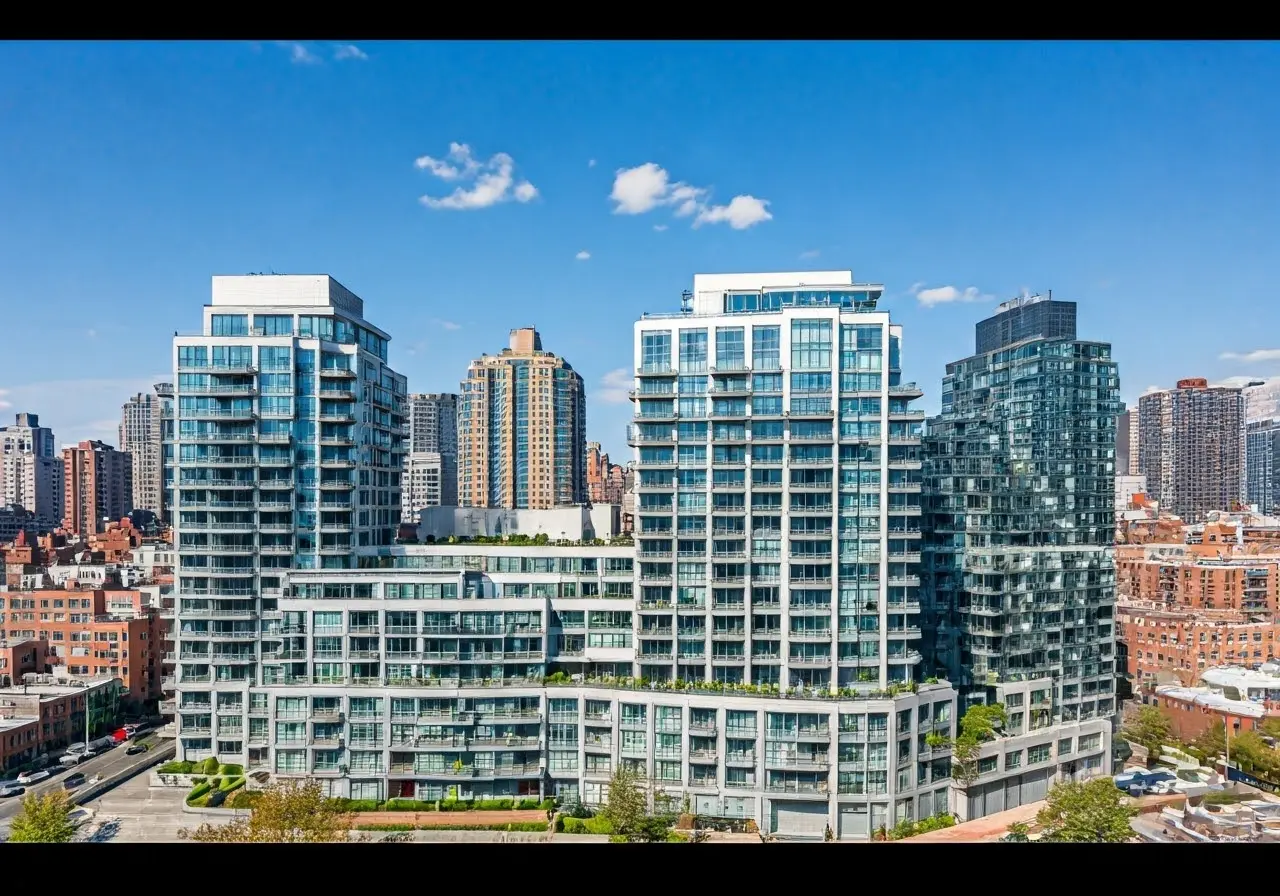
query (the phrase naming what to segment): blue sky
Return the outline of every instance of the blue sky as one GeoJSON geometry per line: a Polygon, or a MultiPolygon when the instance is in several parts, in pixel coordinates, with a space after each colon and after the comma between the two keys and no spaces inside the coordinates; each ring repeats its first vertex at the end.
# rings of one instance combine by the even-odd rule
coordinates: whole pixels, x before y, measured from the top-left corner
{"type": "Polygon", "coordinates": [[[1269,297],[1280,244],[1280,47],[1264,44],[372,43],[226,44],[5,44],[0,60],[0,414],[37,411],[63,443],[92,436],[113,441],[121,401],[165,375],[172,332],[196,330],[212,273],[330,273],[365,298],[368,318],[392,334],[392,359],[416,391],[455,390],[470,358],[501,349],[512,326],[538,325],[546,348],[566,356],[588,381],[588,435],[624,459],[632,323],[641,312],[675,310],[694,272],[851,268],[859,280],[885,283],[888,308],[905,327],[904,366],[935,410],[944,363],[971,351],[973,323],[1025,288],[1080,302],[1081,336],[1113,341],[1126,399],[1181,378],[1280,375],[1280,304],[1269,297]]]}

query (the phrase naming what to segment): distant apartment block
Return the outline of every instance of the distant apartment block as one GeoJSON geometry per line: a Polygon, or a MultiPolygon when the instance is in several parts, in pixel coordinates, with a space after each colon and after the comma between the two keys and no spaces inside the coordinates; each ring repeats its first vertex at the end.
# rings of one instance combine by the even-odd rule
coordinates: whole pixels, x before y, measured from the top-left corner
{"type": "Polygon", "coordinates": [[[18,506],[35,515],[36,526],[44,532],[61,525],[63,515],[63,465],[55,451],[53,431],[40,425],[37,414],[18,413],[13,424],[0,429],[0,507],[18,506]]]}
{"type": "Polygon", "coordinates": [[[109,521],[117,521],[128,514],[132,507],[132,461],[129,455],[99,441],[82,441],[77,446],[63,448],[64,517],[63,528],[69,532],[82,536],[99,533],[109,521]]]}
{"type": "Polygon", "coordinates": [[[419,512],[427,507],[458,505],[457,478],[458,441],[457,432],[458,396],[450,393],[419,393],[408,396],[408,435],[405,442],[406,450],[402,521],[416,523],[419,512]]]}
{"type": "Polygon", "coordinates": [[[1202,522],[1210,511],[1235,509],[1244,499],[1245,479],[1245,434],[1244,401],[1240,387],[1210,386],[1201,377],[1180,380],[1175,388],[1142,395],[1139,403],[1140,425],[1140,472],[1146,476],[1149,494],[1159,503],[1162,512],[1174,514],[1191,523],[1202,522]]]}
{"type": "Polygon", "coordinates": [[[1265,380],[1258,380],[1243,387],[1245,406],[1245,419],[1249,422],[1280,418],[1280,376],[1265,380]]]}
{"type": "Polygon", "coordinates": [[[1227,611],[1206,611],[1185,609],[1147,601],[1122,601],[1117,609],[1118,634],[1127,647],[1127,673],[1135,686],[1174,683],[1193,686],[1206,669],[1221,665],[1255,666],[1276,660],[1278,651],[1277,634],[1280,627],[1271,617],[1227,611]]]}
{"type": "Polygon", "coordinates": [[[1046,296],[1034,295],[1004,303],[995,315],[975,324],[975,354],[980,355],[996,351],[1003,347],[1033,339],[1052,340],[1075,339],[1077,311],[1076,303],[1053,300],[1051,290],[1046,296]]]}
{"type": "Polygon", "coordinates": [[[621,505],[625,484],[624,468],[620,465],[611,463],[609,455],[603,452],[599,442],[587,442],[586,470],[589,499],[592,504],[610,504],[621,505]]]}
{"type": "Polygon", "coordinates": [[[130,454],[132,470],[132,492],[131,509],[145,509],[163,519],[165,515],[164,499],[162,422],[166,412],[172,413],[173,385],[168,382],[155,385],[153,393],[140,393],[129,399],[122,407],[119,435],[119,450],[130,454]]]}
{"type": "Polygon", "coordinates": [[[122,698],[120,681],[107,677],[76,684],[66,680],[24,683],[22,679],[6,673],[6,662],[13,652],[23,657],[32,651],[27,645],[16,645],[17,651],[11,651],[0,641],[0,682],[11,678],[13,683],[0,687],[0,770],[12,770],[42,755],[54,757],[73,742],[84,743],[87,729],[95,735],[107,734],[119,716],[119,705],[122,698]]]}
{"type": "Polygon", "coordinates": [[[509,346],[497,355],[486,355],[471,363],[459,397],[458,426],[458,504],[466,506],[512,509],[541,509],[587,502],[585,433],[586,425],[585,393],[582,378],[564,359],[544,350],[536,328],[512,329],[509,346]]]}
{"type": "Polygon", "coordinates": [[[1152,602],[1179,608],[1202,610],[1230,610],[1239,612],[1274,614],[1280,599],[1280,559],[1273,557],[1241,557],[1225,560],[1209,556],[1198,556],[1176,545],[1133,545],[1116,548],[1117,589],[1122,597],[1131,600],[1152,602]]]}
{"type": "Polygon", "coordinates": [[[1280,510],[1280,453],[1280,417],[1248,422],[1246,432],[1246,503],[1255,506],[1264,515],[1280,510]]]}
{"type": "Polygon", "coordinates": [[[1116,477],[1127,475],[1132,476],[1139,475],[1140,459],[1140,437],[1139,414],[1137,408],[1129,408],[1119,415],[1117,423],[1116,477]]]}

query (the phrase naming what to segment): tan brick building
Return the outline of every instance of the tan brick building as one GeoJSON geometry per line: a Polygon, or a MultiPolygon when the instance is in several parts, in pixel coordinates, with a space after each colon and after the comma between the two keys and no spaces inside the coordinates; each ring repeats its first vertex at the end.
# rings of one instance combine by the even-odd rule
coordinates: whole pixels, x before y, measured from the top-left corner
{"type": "Polygon", "coordinates": [[[498,355],[485,355],[471,363],[458,400],[458,502],[460,506],[512,509],[545,509],[588,502],[586,468],[585,421],[585,392],[581,376],[562,358],[544,350],[536,328],[512,329],[509,346],[498,355]]]}
{"type": "Polygon", "coordinates": [[[104,443],[96,441],[82,441],[76,447],[63,448],[64,521],[63,527],[67,532],[85,536],[103,531],[106,521],[118,521],[132,509],[133,472],[131,457],[104,443]]]}
{"type": "Polygon", "coordinates": [[[1128,674],[1136,690],[1142,685],[1175,681],[1189,686],[1197,683],[1202,672],[1211,667],[1226,665],[1255,666],[1275,660],[1280,654],[1277,624],[1268,617],[1250,617],[1234,611],[1199,611],[1186,608],[1171,608],[1162,603],[1122,601],[1117,605],[1117,635],[1126,646],[1128,674]]]}

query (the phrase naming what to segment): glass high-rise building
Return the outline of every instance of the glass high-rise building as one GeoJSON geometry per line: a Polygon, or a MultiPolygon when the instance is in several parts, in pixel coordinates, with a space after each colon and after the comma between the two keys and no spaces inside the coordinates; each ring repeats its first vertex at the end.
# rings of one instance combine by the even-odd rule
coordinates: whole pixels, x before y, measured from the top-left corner
{"type": "Polygon", "coordinates": [[[586,407],[583,379],[565,359],[543,349],[540,333],[531,327],[511,330],[509,346],[497,355],[485,355],[471,363],[458,398],[457,502],[462,506],[509,509],[540,509],[587,503],[585,439],[586,407]]]}
{"type": "Polygon", "coordinates": [[[901,330],[877,304],[882,286],[854,283],[850,271],[766,274],[697,275],[682,313],[646,314],[635,326],[635,416],[630,437],[636,454],[635,535],[637,542],[637,669],[648,680],[707,680],[827,689],[910,681],[919,670],[920,444],[922,414],[910,405],[922,392],[900,376],[901,330]]]}
{"type": "MultiPolygon", "coordinates": [[[[980,323],[977,354],[946,365],[940,415],[930,420],[925,445],[927,636],[938,674],[947,676],[970,700],[998,700],[1000,687],[1019,682],[1045,681],[1039,699],[1011,714],[1011,725],[1029,731],[1053,723],[1111,716],[1115,711],[1115,570],[1113,553],[1116,422],[1120,406],[1117,368],[1108,343],[1077,339],[1074,328],[994,344],[983,341],[980,323]]],[[[1010,312],[1004,305],[993,321],[1010,312]]]]}
{"type": "MultiPolygon", "coordinates": [[[[399,522],[403,439],[406,419],[406,380],[388,366],[388,335],[364,319],[363,301],[329,276],[214,276],[211,303],[205,307],[200,335],[174,337],[173,427],[167,427],[166,475],[177,559],[175,594],[177,618],[176,706],[179,758],[214,756],[239,763],[251,757],[246,714],[267,686],[308,688],[312,683],[346,678],[346,666],[329,658],[343,646],[326,644],[313,655],[288,650],[279,604],[289,570],[339,570],[353,567],[356,549],[392,545],[399,522]]],[[[378,677],[378,662],[359,664],[351,674],[378,677]]]]}
{"type": "Polygon", "coordinates": [[[1256,505],[1260,513],[1271,514],[1280,506],[1280,483],[1276,480],[1280,472],[1280,419],[1267,419],[1248,422],[1246,432],[1246,501],[1251,505],[1256,505]]]}

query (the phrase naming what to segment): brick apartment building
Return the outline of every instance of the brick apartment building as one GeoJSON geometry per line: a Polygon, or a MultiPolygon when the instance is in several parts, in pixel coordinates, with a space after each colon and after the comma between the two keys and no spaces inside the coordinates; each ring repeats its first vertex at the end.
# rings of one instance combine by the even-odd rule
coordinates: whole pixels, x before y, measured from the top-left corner
{"type": "Polygon", "coordinates": [[[102,531],[105,520],[118,520],[127,515],[132,508],[132,462],[129,455],[99,441],[82,441],[77,446],[64,448],[62,454],[63,463],[64,511],[63,529],[70,533],[84,536],[102,531]]]}
{"type": "Polygon", "coordinates": [[[1219,722],[1233,732],[1259,729],[1268,714],[1263,706],[1245,701],[1230,699],[1220,694],[1176,686],[1158,687],[1150,702],[1161,709],[1170,722],[1173,735],[1184,742],[1193,740],[1219,722]]]}
{"type": "Polygon", "coordinates": [[[137,703],[159,700],[163,673],[165,625],[157,609],[148,604],[150,597],[136,590],[66,590],[44,589],[26,592],[0,592],[0,642],[8,646],[0,652],[0,663],[8,658],[9,669],[0,664],[0,682],[7,675],[11,684],[20,684],[22,672],[47,672],[54,666],[65,666],[70,677],[86,679],[108,676],[122,680],[122,698],[137,703]],[[34,661],[21,661],[32,649],[38,654],[34,661]]]}
{"type": "Polygon", "coordinates": [[[1161,603],[1121,601],[1117,607],[1117,636],[1126,644],[1127,672],[1135,686],[1145,683],[1170,683],[1175,680],[1184,685],[1195,685],[1205,669],[1223,665],[1255,666],[1276,660],[1280,653],[1277,623],[1266,617],[1249,618],[1234,611],[1200,611],[1184,608],[1170,608],[1161,603]]]}
{"type": "Polygon", "coordinates": [[[609,455],[603,452],[599,442],[587,442],[586,472],[589,501],[593,504],[622,504],[625,487],[625,469],[620,465],[611,463],[609,455]]]}
{"type": "Polygon", "coordinates": [[[1226,560],[1203,558],[1188,551],[1168,553],[1136,546],[1123,546],[1116,549],[1117,591],[1121,597],[1192,609],[1211,610],[1232,610],[1245,613],[1275,613],[1280,599],[1280,558],[1234,556],[1226,560]]]}
{"type": "Polygon", "coordinates": [[[41,754],[54,756],[72,743],[84,741],[86,709],[91,713],[90,727],[93,735],[100,735],[119,719],[120,682],[115,679],[106,678],[77,685],[42,684],[27,686],[0,687],[0,769],[9,770],[31,761],[41,754]]]}

